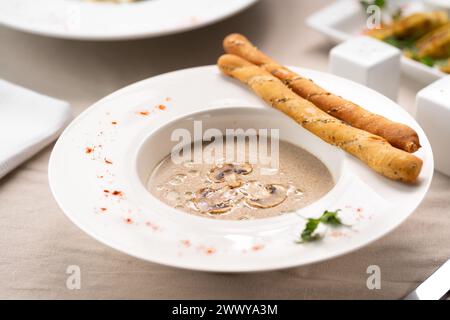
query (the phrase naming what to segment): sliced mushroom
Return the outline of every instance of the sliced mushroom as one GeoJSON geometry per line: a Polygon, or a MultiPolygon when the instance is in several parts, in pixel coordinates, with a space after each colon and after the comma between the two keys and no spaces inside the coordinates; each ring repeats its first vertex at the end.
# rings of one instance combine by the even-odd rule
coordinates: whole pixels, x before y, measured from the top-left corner
{"type": "Polygon", "coordinates": [[[229,187],[224,187],[219,189],[208,188],[204,188],[197,191],[193,200],[192,200],[195,206],[199,211],[203,213],[216,214],[222,214],[227,212],[231,210],[234,206],[243,196],[236,190],[229,187]]]}
{"type": "Polygon", "coordinates": [[[246,175],[250,174],[253,170],[253,168],[250,164],[246,163],[242,163],[244,164],[234,164],[234,170],[236,174],[242,175],[246,175]]]}
{"type": "Polygon", "coordinates": [[[240,190],[245,196],[245,200],[246,204],[252,207],[257,208],[271,208],[276,206],[280,204],[286,200],[287,196],[287,190],[284,186],[275,184],[263,184],[257,181],[250,181],[242,186],[240,190]]]}
{"type": "Polygon", "coordinates": [[[245,163],[243,164],[221,164],[216,166],[211,169],[208,176],[211,181],[217,183],[225,182],[229,187],[234,188],[240,187],[242,183],[239,179],[239,175],[247,175],[251,173],[253,169],[250,164],[245,163]]]}
{"type": "Polygon", "coordinates": [[[242,183],[239,179],[239,178],[237,174],[233,172],[228,172],[224,174],[224,182],[231,188],[237,188],[241,186],[242,184],[242,183]]]}

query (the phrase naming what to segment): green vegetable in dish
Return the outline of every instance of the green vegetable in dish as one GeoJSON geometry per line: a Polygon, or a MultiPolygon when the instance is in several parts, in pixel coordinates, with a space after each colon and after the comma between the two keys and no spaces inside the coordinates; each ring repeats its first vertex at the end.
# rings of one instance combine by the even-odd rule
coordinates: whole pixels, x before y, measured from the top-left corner
{"type": "Polygon", "coordinates": [[[418,61],[430,67],[432,67],[436,64],[436,60],[430,57],[426,56],[424,57],[422,57],[418,59],[418,61]]]}
{"type": "Polygon", "coordinates": [[[384,8],[386,5],[387,0],[362,0],[360,1],[364,8],[367,9],[369,6],[374,5],[379,6],[377,7],[384,8]]]}
{"type": "Polygon", "coordinates": [[[414,47],[415,41],[416,40],[408,39],[399,39],[395,37],[389,37],[384,40],[385,42],[402,50],[407,49],[411,49],[414,47]]]}
{"type": "Polygon", "coordinates": [[[341,220],[338,216],[340,209],[339,209],[335,211],[325,211],[320,218],[316,219],[310,218],[307,222],[304,229],[301,234],[300,239],[295,243],[301,244],[315,241],[319,240],[323,237],[315,232],[321,223],[328,225],[335,226],[342,226],[344,225],[341,220]]]}
{"type": "Polygon", "coordinates": [[[429,67],[436,67],[445,72],[449,73],[448,60],[450,57],[450,20],[448,14],[443,11],[433,11],[429,12],[418,12],[411,15],[394,20],[392,23],[383,25],[381,29],[374,29],[365,31],[365,34],[385,42],[403,51],[404,55],[429,67]]]}

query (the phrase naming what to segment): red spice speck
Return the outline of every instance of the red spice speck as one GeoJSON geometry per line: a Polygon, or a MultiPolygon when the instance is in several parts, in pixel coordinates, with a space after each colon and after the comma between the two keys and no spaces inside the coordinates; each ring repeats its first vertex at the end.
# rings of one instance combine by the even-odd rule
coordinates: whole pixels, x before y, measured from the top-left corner
{"type": "Polygon", "coordinates": [[[157,107],[161,110],[165,110],[166,108],[166,106],[164,105],[160,105],[157,107]]]}
{"type": "Polygon", "coordinates": [[[113,125],[117,125],[117,121],[112,121],[111,124],[113,125]]]}
{"type": "Polygon", "coordinates": [[[129,224],[133,224],[133,220],[131,218],[127,218],[123,220],[125,221],[125,223],[129,224]]]}
{"type": "Polygon", "coordinates": [[[183,246],[188,247],[192,246],[191,245],[191,244],[190,240],[182,240],[181,242],[183,246]]]}
{"type": "Polygon", "coordinates": [[[213,248],[207,248],[205,252],[207,255],[211,255],[215,253],[217,251],[213,248]]]}
{"type": "Polygon", "coordinates": [[[105,158],[104,161],[105,163],[109,164],[113,164],[113,162],[112,161],[105,158]]]}
{"type": "Polygon", "coordinates": [[[112,192],[112,195],[117,196],[123,196],[123,192],[122,191],[118,191],[116,190],[112,192]]]}
{"type": "Polygon", "coordinates": [[[331,233],[331,237],[335,238],[339,238],[344,237],[347,235],[343,232],[339,231],[332,231],[331,233]]]}
{"type": "Polygon", "coordinates": [[[261,244],[256,244],[258,245],[254,245],[252,248],[253,251],[260,251],[260,250],[264,249],[265,246],[261,244]]]}
{"type": "Polygon", "coordinates": [[[106,193],[110,193],[110,191],[106,189],[104,189],[103,192],[106,193]]]}
{"type": "Polygon", "coordinates": [[[146,116],[147,116],[151,113],[148,111],[140,111],[136,113],[139,115],[146,116]]]}
{"type": "Polygon", "coordinates": [[[362,212],[364,210],[361,208],[357,208],[357,212],[362,212]]]}
{"type": "Polygon", "coordinates": [[[107,211],[107,208],[103,207],[99,209],[103,212],[107,211]]]}
{"type": "Polygon", "coordinates": [[[92,153],[94,150],[94,149],[90,147],[86,147],[85,149],[85,153],[88,154],[92,153]]]}
{"type": "Polygon", "coordinates": [[[102,175],[96,176],[100,179],[103,179],[105,177],[102,175]]]}

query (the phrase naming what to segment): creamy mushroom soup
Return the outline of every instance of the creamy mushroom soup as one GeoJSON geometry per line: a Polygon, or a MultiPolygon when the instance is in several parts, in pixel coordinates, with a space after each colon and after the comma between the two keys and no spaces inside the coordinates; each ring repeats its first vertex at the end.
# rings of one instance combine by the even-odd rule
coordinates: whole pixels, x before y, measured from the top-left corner
{"type": "MultiPolygon", "coordinates": [[[[168,205],[185,212],[199,216],[217,219],[238,220],[258,219],[281,215],[304,207],[314,202],[326,194],[334,185],[332,177],[326,166],[315,156],[303,149],[287,142],[279,141],[277,167],[264,165],[259,161],[228,161],[224,153],[214,154],[212,161],[199,162],[190,160],[177,164],[170,155],[161,161],[153,171],[148,181],[148,190],[156,197],[168,205]]],[[[240,148],[239,143],[245,144],[245,159],[250,159],[248,141],[238,142],[236,148],[240,148]]]]}

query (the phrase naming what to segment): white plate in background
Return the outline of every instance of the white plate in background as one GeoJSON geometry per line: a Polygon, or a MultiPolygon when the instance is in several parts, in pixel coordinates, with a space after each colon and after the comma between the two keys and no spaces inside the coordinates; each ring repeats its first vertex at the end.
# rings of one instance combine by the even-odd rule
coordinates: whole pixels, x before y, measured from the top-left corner
{"type": "MultiPolygon", "coordinates": [[[[353,37],[361,35],[366,26],[367,16],[358,0],[339,0],[310,16],[307,20],[307,25],[325,35],[335,43],[340,43],[350,39],[353,37]]],[[[436,68],[429,67],[421,63],[402,56],[402,69],[404,73],[424,84],[429,84],[448,75],[436,68]]]]}
{"type": "Polygon", "coordinates": [[[81,0],[1,0],[0,4],[0,23],[13,28],[37,34],[62,38],[85,40],[113,40],[149,37],[181,32],[210,24],[230,16],[248,7],[258,0],[228,0],[224,1],[200,0],[144,0],[128,4],[98,3],[81,0]]]}
{"type": "Polygon", "coordinates": [[[413,118],[397,104],[380,94],[359,84],[328,74],[306,69],[292,68],[296,72],[314,80],[326,89],[360,104],[369,110],[413,127],[418,133],[423,147],[416,154],[425,162],[417,185],[407,185],[389,180],[374,172],[354,158],[320,140],[280,112],[269,107],[245,87],[236,81],[222,75],[215,65],[172,72],[135,83],[104,98],[82,113],[65,131],[56,144],[49,161],[49,181],[53,195],[64,212],[77,226],[104,244],[128,254],[145,260],[187,269],[222,272],[245,272],[271,270],[303,265],[332,258],[365,246],[396,228],[417,208],[429,188],[433,173],[433,157],[430,145],[423,131],[413,118]],[[241,221],[213,220],[184,213],[167,206],[151,195],[145,188],[137,173],[146,166],[137,160],[148,137],[155,137],[156,144],[143,153],[151,156],[170,143],[154,135],[175,121],[191,121],[196,118],[219,123],[231,118],[235,123],[240,121],[250,128],[279,121],[281,139],[286,132],[299,144],[317,156],[325,155],[332,173],[336,172],[337,185],[329,194],[313,204],[296,212],[268,219],[241,221]],[[323,241],[306,245],[295,244],[305,224],[305,217],[318,217],[326,209],[342,209],[344,213],[360,220],[353,227],[341,229],[338,233],[330,233],[323,241]]]}

